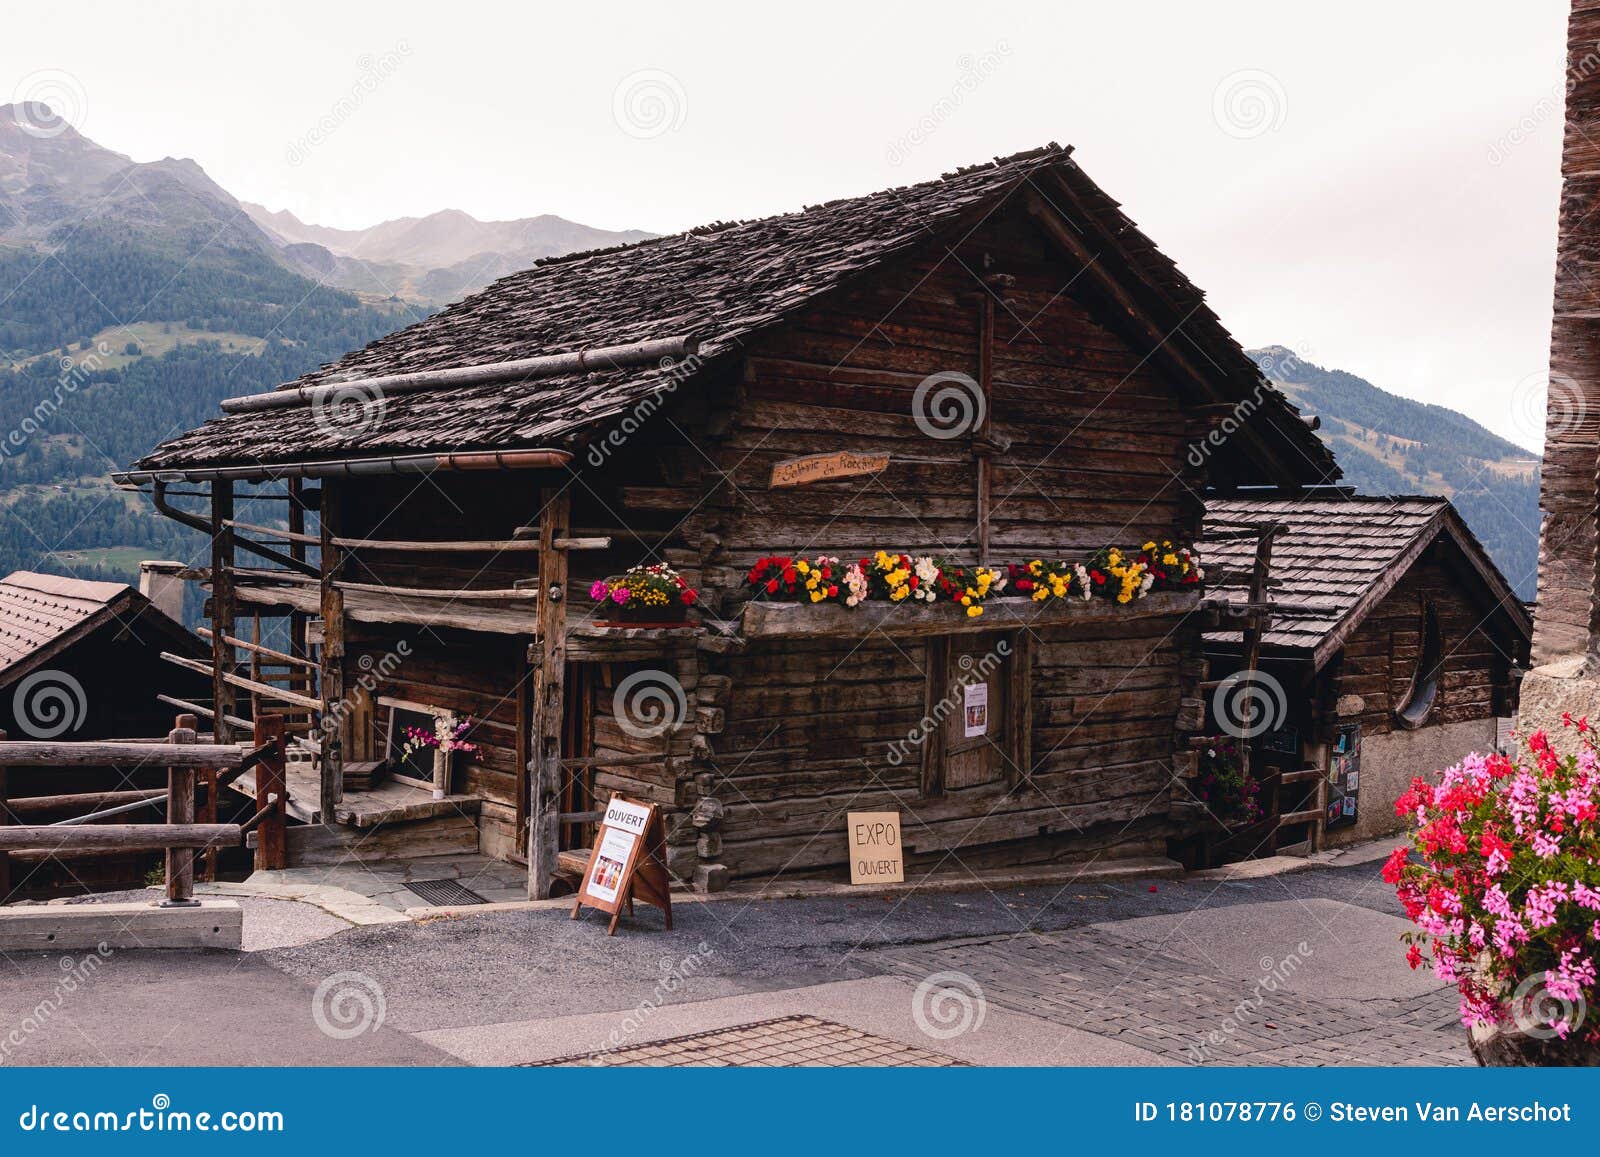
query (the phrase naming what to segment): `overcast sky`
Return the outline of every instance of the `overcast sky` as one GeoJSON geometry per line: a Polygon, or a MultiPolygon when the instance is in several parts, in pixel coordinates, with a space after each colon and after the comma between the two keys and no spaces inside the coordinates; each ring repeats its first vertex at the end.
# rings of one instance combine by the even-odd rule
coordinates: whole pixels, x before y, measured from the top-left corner
{"type": "Polygon", "coordinates": [[[0,43],[0,97],[46,95],[90,138],[139,160],[191,156],[232,193],[325,225],[358,226],[454,206],[486,219],[553,213],[592,225],[672,231],[710,220],[762,215],[935,176],[949,168],[1054,140],[1075,145],[1079,162],[1205,291],[1224,322],[1247,345],[1279,343],[1404,395],[1457,408],[1525,446],[1540,443],[1555,239],[1566,4],[1563,0],[1412,2],[1084,2],[752,5],[438,3],[89,3],[68,0],[7,17],[0,43]]]}

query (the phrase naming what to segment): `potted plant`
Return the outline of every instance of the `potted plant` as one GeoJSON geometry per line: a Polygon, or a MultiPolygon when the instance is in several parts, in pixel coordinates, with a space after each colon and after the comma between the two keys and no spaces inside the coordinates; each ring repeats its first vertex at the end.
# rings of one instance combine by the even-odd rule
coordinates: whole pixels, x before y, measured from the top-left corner
{"type": "Polygon", "coordinates": [[[466,738],[474,725],[471,717],[460,718],[453,712],[430,708],[435,718],[432,731],[419,727],[405,728],[406,740],[402,750],[403,757],[425,748],[433,748],[433,799],[442,801],[449,793],[457,753],[478,754],[479,746],[466,738]]]}
{"type": "Polygon", "coordinates": [[[1596,975],[1600,949],[1600,762],[1589,723],[1568,717],[1563,721],[1576,735],[1577,754],[1559,755],[1543,731],[1532,732],[1516,756],[1474,754],[1443,773],[1437,786],[1419,777],[1396,803],[1396,813],[1413,821],[1408,843],[1396,849],[1382,871],[1419,931],[1406,933],[1409,963],[1416,969],[1428,959],[1439,978],[1458,987],[1461,1016],[1474,1054],[1483,1065],[1600,1065],[1600,989],[1596,975]]]}
{"type": "Polygon", "coordinates": [[[1210,737],[1198,753],[1195,794],[1217,820],[1228,828],[1247,827],[1263,818],[1259,800],[1260,784],[1246,771],[1241,750],[1236,740],[1226,735],[1210,737]]]}
{"type": "Polygon", "coordinates": [[[644,624],[677,624],[685,621],[689,607],[697,603],[698,595],[674,568],[657,563],[634,567],[622,575],[597,581],[590,587],[590,598],[600,605],[600,614],[596,621],[604,626],[632,626],[644,624]]]}

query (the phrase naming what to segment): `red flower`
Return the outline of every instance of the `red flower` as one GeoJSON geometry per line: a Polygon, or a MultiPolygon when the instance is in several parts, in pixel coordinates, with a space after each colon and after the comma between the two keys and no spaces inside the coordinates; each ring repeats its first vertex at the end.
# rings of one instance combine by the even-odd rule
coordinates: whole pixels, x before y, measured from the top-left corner
{"type": "Polygon", "coordinates": [[[827,587],[826,594],[828,598],[836,598],[838,594],[838,589],[837,585],[831,584],[827,587]]]}
{"type": "Polygon", "coordinates": [[[697,601],[698,597],[697,593],[692,589],[685,587],[682,592],[681,597],[683,603],[687,605],[692,605],[697,601]]]}
{"type": "Polygon", "coordinates": [[[774,594],[778,592],[779,588],[779,581],[776,579],[770,579],[766,584],[766,589],[769,594],[774,594]]]}
{"type": "Polygon", "coordinates": [[[1104,575],[1097,570],[1089,572],[1096,585],[1104,585],[1106,580],[1104,575]]]}
{"type": "Polygon", "coordinates": [[[1408,862],[1409,850],[1404,844],[1396,847],[1391,853],[1382,870],[1382,879],[1387,883],[1394,885],[1400,881],[1402,873],[1408,862]]]}
{"type": "Polygon", "coordinates": [[[793,585],[797,580],[797,570],[791,565],[786,564],[782,573],[783,579],[786,584],[793,585]]]}
{"type": "Polygon", "coordinates": [[[1407,949],[1406,958],[1408,963],[1413,970],[1417,969],[1422,963],[1422,954],[1420,949],[1417,945],[1413,944],[1407,949]]]}

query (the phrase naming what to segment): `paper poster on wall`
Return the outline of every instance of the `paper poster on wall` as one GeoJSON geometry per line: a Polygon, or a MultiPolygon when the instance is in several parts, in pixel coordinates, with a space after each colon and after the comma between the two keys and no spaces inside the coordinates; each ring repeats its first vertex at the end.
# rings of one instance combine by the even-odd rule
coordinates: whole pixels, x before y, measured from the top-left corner
{"type": "Polygon", "coordinates": [[[639,837],[635,833],[608,826],[603,830],[603,836],[590,873],[587,892],[608,902],[614,902],[617,898],[623,873],[632,853],[634,845],[639,837]]]}
{"type": "Polygon", "coordinates": [[[975,683],[964,686],[964,737],[971,738],[985,735],[988,729],[989,687],[987,683],[975,683]]]}

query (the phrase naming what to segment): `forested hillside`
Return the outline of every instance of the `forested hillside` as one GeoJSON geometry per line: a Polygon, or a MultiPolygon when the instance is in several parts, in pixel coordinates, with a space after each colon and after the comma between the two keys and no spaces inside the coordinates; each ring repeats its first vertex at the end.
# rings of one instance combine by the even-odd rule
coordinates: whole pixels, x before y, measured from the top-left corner
{"type": "Polygon", "coordinates": [[[1352,374],[1307,363],[1282,346],[1250,351],[1269,378],[1281,385],[1303,412],[1317,415],[1322,423],[1320,434],[1337,456],[1349,484],[1364,494],[1424,493],[1448,496],[1520,596],[1530,599],[1534,596],[1540,517],[1538,506],[1539,458],[1459,413],[1441,406],[1421,403],[1389,393],[1352,374]]]}

